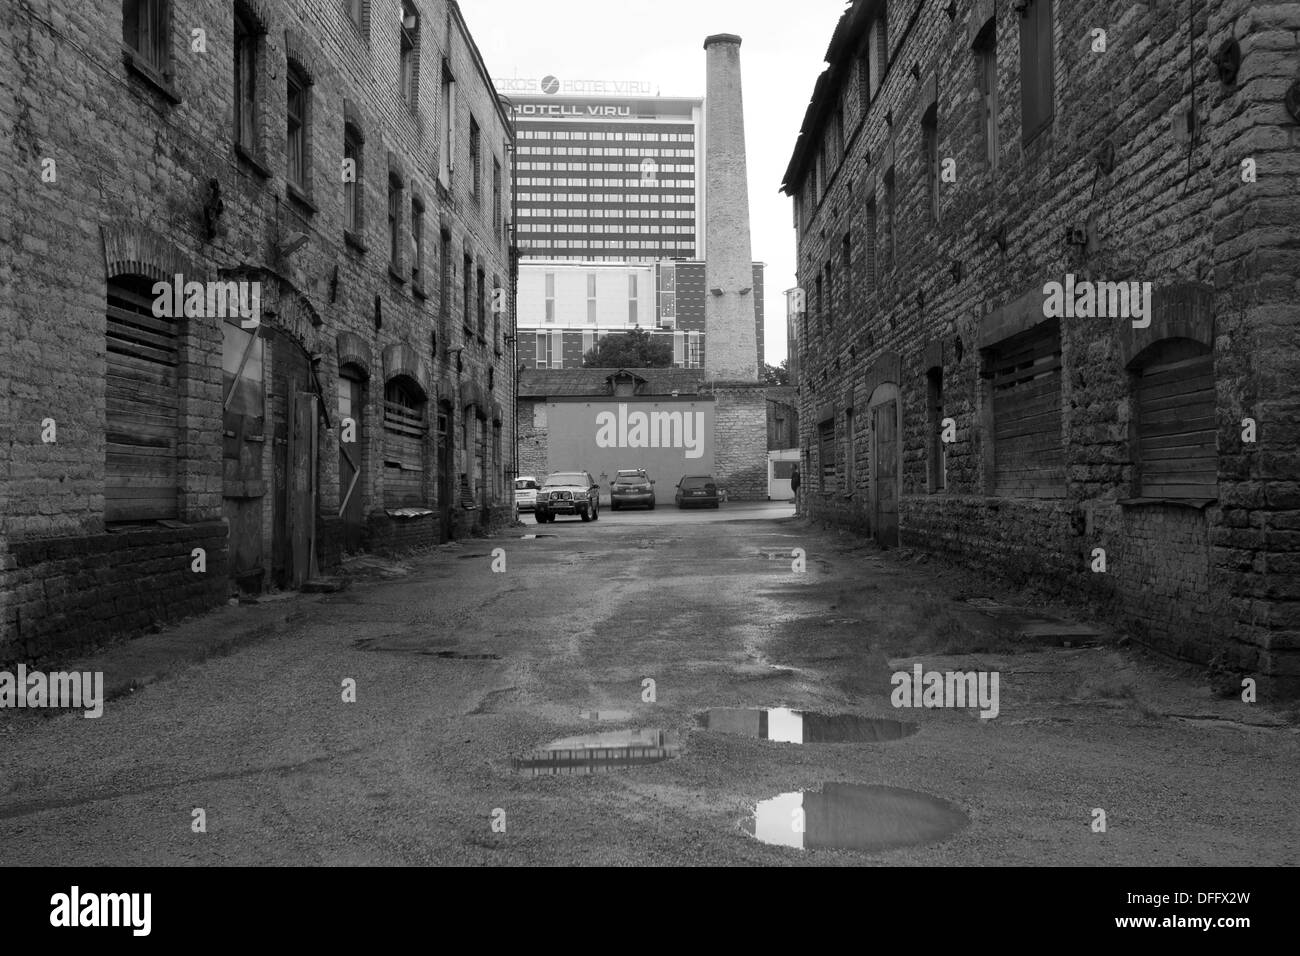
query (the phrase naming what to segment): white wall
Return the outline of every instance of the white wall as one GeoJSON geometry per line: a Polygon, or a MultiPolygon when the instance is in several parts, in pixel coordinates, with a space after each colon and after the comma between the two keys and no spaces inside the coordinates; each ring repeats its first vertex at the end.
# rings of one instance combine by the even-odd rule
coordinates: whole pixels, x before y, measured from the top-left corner
{"type": "Polygon", "coordinates": [[[520,263],[518,292],[518,325],[520,329],[571,328],[630,329],[635,323],[629,322],[629,275],[637,275],[638,299],[637,323],[647,329],[654,328],[656,317],[655,268],[651,265],[591,263],[520,263]],[[555,274],[555,322],[549,325],[545,320],[546,273],[555,274]],[[588,276],[594,273],[596,277],[596,294],[597,312],[595,325],[588,321],[588,276]]]}

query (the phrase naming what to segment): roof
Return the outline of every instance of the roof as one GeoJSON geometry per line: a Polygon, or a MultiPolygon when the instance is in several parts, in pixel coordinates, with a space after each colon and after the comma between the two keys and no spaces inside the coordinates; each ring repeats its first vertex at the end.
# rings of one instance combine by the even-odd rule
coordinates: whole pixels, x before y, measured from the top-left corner
{"type": "Polygon", "coordinates": [[[847,80],[853,61],[875,13],[883,4],[883,0],[849,0],[849,5],[838,21],[825,54],[825,60],[828,65],[818,77],[802,123],[797,141],[783,179],[781,190],[790,195],[797,191],[820,145],[826,119],[837,103],[839,91],[847,80]]]}
{"type": "Polygon", "coordinates": [[[682,394],[694,394],[704,390],[708,375],[703,369],[659,368],[619,369],[613,368],[530,369],[520,370],[518,394],[521,399],[572,396],[608,396],[612,394],[609,380],[620,373],[633,376],[638,382],[637,395],[669,395],[675,390],[682,394]]]}

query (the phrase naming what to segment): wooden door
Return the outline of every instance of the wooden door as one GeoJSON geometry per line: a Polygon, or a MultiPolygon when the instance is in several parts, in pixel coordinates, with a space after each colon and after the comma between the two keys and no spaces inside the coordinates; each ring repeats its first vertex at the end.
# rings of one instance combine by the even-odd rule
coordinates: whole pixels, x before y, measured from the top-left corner
{"type": "Polygon", "coordinates": [[[453,436],[450,408],[440,406],[437,418],[438,464],[438,501],[440,516],[442,540],[446,541],[451,539],[453,528],[453,512],[456,494],[453,436]]]}
{"type": "Polygon", "coordinates": [[[294,397],[292,426],[288,450],[289,466],[288,500],[286,509],[289,519],[288,537],[290,562],[289,579],[291,586],[298,588],[309,579],[311,570],[312,544],[314,540],[315,491],[314,470],[317,411],[317,395],[313,392],[296,392],[294,397]]]}
{"type": "MultiPolygon", "coordinates": [[[[315,433],[314,418],[310,429],[303,429],[298,420],[298,394],[312,386],[310,360],[304,351],[280,331],[268,328],[263,331],[271,343],[271,375],[270,410],[273,442],[272,527],[272,579],[277,587],[288,588],[303,580],[295,570],[295,553],[302,549],[304,559],[307,551],[297,537],[310,533],[311,522],[295,516],[295,509],[302,508],[294,493],[304,485],[304,477],[296,473],[304,455],[310,455],[315,433]]],[[[314,464],[307,472],[307,486],[314,488],[314,464]]]]}
{"type": "Polygon", "coordinates": [[[267,486],[263,476],[265,444],[264,385],[264,343],[258,329],[247,331],[230,322],[223,324],[223,513],[229,525],[230,574],[240,591],[256,594],[262,590],[264,570],[263,527],[263,502],[267,486]]]}
{"type": "Polygon", "coordinates": [[[363,420],[364,385],[358,380],[343,376],[339,384],[339,407],[340,437],[344,421],[351,420],[353,441],[339,443],[340,513],[343,523],[343,545],[346,552],[360,551],[364,518],[364,499],[361,484],[361,470],[364,445],[363,420]]]}
{"type": "Polygon", "coordinates": [[[872,455],[874,473],[872,482],[874,527],[876,540],[882,546],[896,546],[898,542],[898,499],[899,453],[897,427],[897,399],[873,407],[873,428],[874,444],[872,455]]]}

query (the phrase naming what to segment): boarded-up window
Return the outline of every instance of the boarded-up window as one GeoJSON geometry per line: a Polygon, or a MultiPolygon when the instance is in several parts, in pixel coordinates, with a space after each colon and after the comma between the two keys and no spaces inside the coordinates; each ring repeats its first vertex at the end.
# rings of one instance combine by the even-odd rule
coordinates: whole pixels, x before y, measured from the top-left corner
{"type": "Polygon", "coordinates": [[[1184,499],[1217,499],[1217,442],[1215,424],[1215,383],[1212,353],[1197,343],[1184,339],[1173,339],[1158,343],[1142,366],[1136,379],[1139,492],[1142,496],[1184,499]]]}
{"type": "Polygon", "coordinates": [[[1022,95],[1022,140],[1027,143],[1051,124],[1054,108],[1053,0],[1029,0],[1028,7],[1020,20],[1021,77],[1022,95]]]}
{"type": "Polygon", "coordinates": [[[178,330],[174,319],[153,317],[152,280],[137,276],[120,276],[108,282],[107,313],[105,522],[175,519],[178,515],[177,460],[178,424],[178,330]]]}
{"type": "Polygon", "coordinates": [[[826,492],[833,491],[836,471],[835,450],[835,421],[831,418],[819,424],[819,452],[821,483],[821,491],[826,492]]]}
{"type": "Polygon", "coordinates": [[[1059,323],[1051,320],[1003,342],[990,354],[987,372],[991,380],[994,450],[994,493],[1001,496],[1050,498],[1063,496],[1065,489],[1064,453],[1062,443],[1061,382],[1061,354],[1059,323]]]}
{"type": "Polygon", "coordinates": [[[424,469],[424,446],[427,427],[425,421],[425,403],[412,386],[400,378],[388,383],[385,390],[384,413],[384,468],[385,502],[388,507],[416,506],[425,504],[423,487],[424,469]]]}

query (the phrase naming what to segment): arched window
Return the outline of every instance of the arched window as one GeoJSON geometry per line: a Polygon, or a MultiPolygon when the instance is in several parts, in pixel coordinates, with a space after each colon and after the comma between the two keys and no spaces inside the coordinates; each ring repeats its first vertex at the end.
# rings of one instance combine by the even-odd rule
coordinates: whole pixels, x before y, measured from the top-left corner
{"type": "Polygon", "coordinates": [[[104,490],[106,523],[174,519],[178,517],[178,471],[179,404],[178,395],[179,334],[176,319],[153,316],[153,280],[140,275],[120,275],[108,281],[106,343],[106,452],[104,490]]]}

